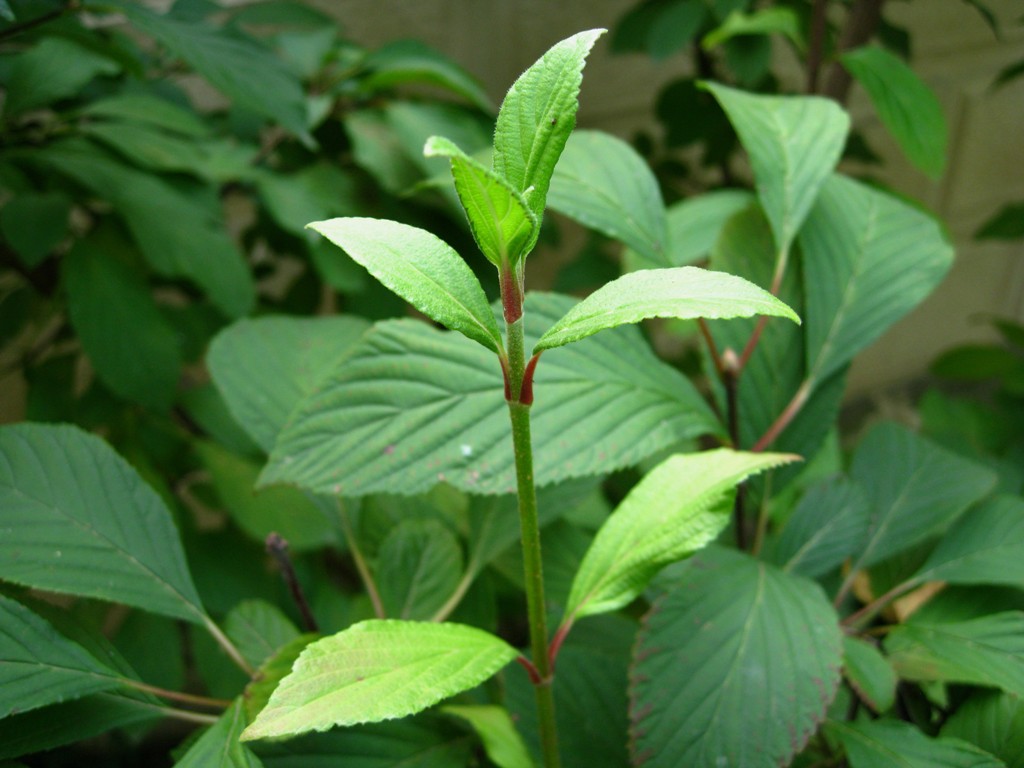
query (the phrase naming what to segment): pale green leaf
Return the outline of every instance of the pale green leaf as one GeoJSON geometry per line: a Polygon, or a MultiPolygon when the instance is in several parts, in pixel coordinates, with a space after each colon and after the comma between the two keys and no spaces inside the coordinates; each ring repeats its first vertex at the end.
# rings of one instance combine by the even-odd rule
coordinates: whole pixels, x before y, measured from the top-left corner
{"type": "MultiPolygon", "coordinates": [[[[318,162],[293,173],[267,172],[258,174],[255,179],[262,200],[268,212],[281,227],[312,242],[321,240],[305,226],[313,219],[326,219],[334,216],[349,215],[358,212],[361,206],[359,198],[360,193],[352,176],[348,175],[336,166],[325,162],[318,162]]],[[[344,259],[335,249],[330,249],[332,257],[344,259]]]]}
{"type": "Polygon", "coordinates": [[[869,567],[942,531],[970,506],[994,488],[996,477],[990,470],[939,447],[894,423],[884,423],[873,428],[858,446],[853,458],[850,474],[866,491],[871,505],[872,521],[867,540],[855,564],[859,568],[869,567]]]}
{"type": "Polygon", "coordinates": [[[832,172],[841,154],[849,127],[849,117],[833,100],[820,97],[754,95],[713,83],[705,83],[706,87],[722,105],[750,158],[758,195],[772,229],[777,253],[786,253],[809,211],[822,185],[832,172]]]}
{"type": "Polygon", "coordinates": [[[0,16],[4,21],[13,22],[17,19],[11,8],[8,0],[0,0],[0,16]]]}
{"type": "Polygon", "coordinates": [[[787,570],[813,578],[823,576],[840,566],[847,557],[859,551],[865,540],[870,523],[870,509],[867,496],[859,484],[840,477],[836,477],[814,486],[804,495],[786,524],[772,551],[772,560],[787,570]]]}
{"type": "Polygon", "coordinates": [[[301,654],[291,672],[273,694],[267,706],[241,736],[246,740],[291,735],[308,731],[405,717],[487,680],[517,656],[518,652],[499,638],[481,630],[462,625],[380,620],[363,621],[336,635],[311,643],[301,654]]]}
{"type": "Polygon", "coordinates": [[[672,590],[656,601],[640,630],[631,673],[632,755],[634,762],[657,768],[717,768],[722,765],[767,768],[786,765],[815,732],[839,686],[842,648],[838,617],[818,585],[732,550],[711,548],[690,561],[672,590]]]}
{"type": "Polygon", "coordinates": [[[125,14],[134,27],[153,38],[186,63],[235,104],[253,111],[277,123],[308,142],[312,141],[307,129],[305,96],[300,82],[270,51],[249,38],[230,34],[204,23],[191,23],[155,13],[131,0],[106,0],[125,14]]]}
{"type": "Polygon", "coordinates": [[[127,226],[146,259],[157,272],[168,277],[183,277],[192,281],[204,290],[216,306],[229,316],[235,317],[248,313],[254,301],[253,281],[242,255],[230,238],[218,211],[212,212],[190,196],[158,177],[121,163],[99,148],[83,140],[68,139],[35,151],[29,159],[71,178],[111,203],[127,226]]]}
{"type": "Polygon", "coordinates": [[[127,92],[105,97],[89,103],[80,110],[80,114],[95,118],[102,118],[147,124],[174,133],[195,138],[209,136],[210,130],[196,113],[176,103],[149,92],[127,92]]]}
{"type": "Polygon", "coordinates": [[[841,64],[865,89],[880,118],[913,164],[933,178],[941,176],[946,164],[948,129],[942,107],[935,94],[907,64],[891,53],[875,45],[868,45],[843,53],[840,57],[841,64]]]}
{"type": "Polygon", "coordinates": [[[660,569],[691,554],[715,539],[729,521],[735,486],[750,475],[790,461],[797,457],[774,454],[754,454],[719,449],[695,454],[677,454],[667,459],[643,477],[600,529],[577,572],[568,601],[564,622],[571,622],[578,617],[615,610],[633,601],[660,569]]]}
{"type": "Polygon", "coordinates": [[[829,721],[825,727],[828,734],[838,740],[846,751],[851,768],[1006,768],[1002,762],[972,744],[952,738],[931,739],[911,724],[894,720],[879,720],[848,723],[829,721]]]}
{"type": "Polygon", "coordinates": [[[207,621],[189,574],[176,529],[162,500],[121,457],[102,440],[75,427],[25,424],[0,428],[0,507],[4,510],[0,528],[0,579],[56,592],[100,598],[199,623],[207,621]]]}
{"type": "Polygon", "coordinates": [[[98,660],[79,645],[60,634],[48,623],[20,604],[0,595],[0,719],[48,705],[119,687],[121,675],[98,660]]]}
{"type": "Polygon", "coordinates": [[[231,610],[225,618],[223,626],[224,632],[235,645],[244,658],[255,668],[261,665],[282,647],[299,636],[299,632],[289,618],[277,607],[262,600],[252,599],[244,601],[231,610]]]}
{"type": "Polygon", "coordinates": [[[1003,584],[1024,589],[1024,500],[1010,496],[998,496],[967,512],[950,529],[915,576],[915,581],[942,581],[958,584],[1003,584]]]}
{"type": "Polygon", "coordinates": [[[853,636],[843,636],[844,656],[844,674],[848,682],[855,690],[858,697],[863,701],[877,714],[885,712],[893,706],[896,696],[897,676],[892,667],[874,644],[853,636]]]}
{"type": "Polygon", "coordinates": [[[130,267],[131,247],[115,231],[97,231],[78,241],[61,262],[61,271],[71,323],[100,380],[118,395],[153,409],[167,411],[175,397],[182,362],[177,330],[155,303],[145,273],[130,267]]]}
{"type": "Polygon", "coordinates": [[[818,380],[838,370],[932,292],[952,266],[953,250],[935,219],[885,193],[837,174],[825,182],[800,234],[806,299],[807,367],[818,380]]]}
{"type": "Polygon", "coordinates": [[[965,683],[998,688],[1019,697],[1024,696],[1024,611],[1007,611],[964,621],[945,623],[912,622],[895,627],[886,637],[885,648],[894,667],[902,678],[914,681],[935,681],[965,683]]]}
{"type": "Polygon", "coordinates": [[[603,30],[592,30],[579,33],[556,44],[518,78],[509,91],[500,108],[494,135],[493,169],[526,198],[538,221],[542,219],[551,177],[566,142],[575,124],[583,68],[586,57],[603,30]]]}
{"type": "Polygon", "coordinates": [[[499,768],[533,768],[534,764],[512,719],[507,710],[502,707],[494,705],[445,705],[441,711],[468,722],[480,738],[489,759],[499,768]]]}
{"type": "Polygon", "coordinates": [[[789,307],[766,291],[739,277],[694,267],[679,267],[654,270],[643,270],[627,274],[600,288],[574,307],[543,335],[534,347],[534,354],[583,339],[602,330],[655,317],[673,317],[678,319],[747,317],[757,314],[785,317],[799,323],[799,318],[789,307]]]}
{"type": "Polygon", "coordinates": [[[462,551],[453,533],[437,520],[402,520],[383,541],[378,552],[375,574],[383,606],[388,617],[415,620],[429,620],[455,591],[462,575],[462,551]]]}
{"type": "Polygon", "coordinates": [[[569,138],[552,176],[548,197],[548,206],[591,228],[623,243],[651,262],[661,266],[666,259],[666,213],[657,181],[643,158],[627,143],[607,133],[581,130],[573,133],[569,138]]]}
{"type": "Polygon", "coordinates": [[[239,742],[238,738],[246,724],[242,700],[238,699],[227,709],[217,722],[198,738],[187,751],[175,764],[175,768],[262,768],[262,763],[247,747],[239,742]]]}
{"type": "Polygon", "coordinates": [[[421,229],[396,222],[369,218],[339,218],[313,223],[309,226],[346,251],[352,259],[364,266],[378,281],[432,319],[463,334],[493,351],[502,349],[501,334],[480,283],[465,261],[449,246],[434,235],[421,229]]]}
{"type": "Polygon", "coordinates": [[[273,693],[284,678],[290,674],[296,661],[305,648],[321,636],[310,633],[296,636],[279,647],[261,663],[251,681],[245,686],[244,697],[244,705],[247,719],[252,722],[268,703],[273,693]]]}
{"type": "Polygon", "coordinates": [[[53,36],[44,38],[29,50],[11,58],[9,79],[6,83],[5,117],[11,117],[28,110],[48,105],[65,98],[77,96],[88,83],[98,76],[109,76],[117,74],[122,69],[116,61],[64,37],[53,36]]]}
{"type": "Polygon", "coordinates": [[[196,440],[192,446],[201,464],[209,474],[211,484],[223,506],[238,526],[257,542],[263,543],[269,534],[277,533],[287,541],[290,548],[299,551],[319,548],[336,543],[335,526],[318,505],[297,489],[283,487],[254,489],[261,469],[257,463],[236,454],[212,441],[196,440]]]}
{"type": "Polygon", "coordinates": [[[941,736],[962,739],[978,746],[1004,761],[1008,768],[1024,768],[1024,700],[1003,692],[987,690],[974,692],[953,714],[942,727],[941,736]]]}
{"type": "Polygon", "coordinates": [[[235,419],[262,448],[269,452],[292,411],[301,399],[310,393],[354,347],[370,324],[358,317],[321,317],[317,318],[263,317],[241,320],[219,333],[211,343],[207,361],[214,381],[235,419]]]}
{"type": "Polygon", "coordinates": [[[535,240],[534,234],[538,224],[536,215],[530,210],[522,196],[503,178],[465,153],[452,142],[442,137],[434,136],[427,141],[423,152],[428,156],[442,156],[450,159],[456,190],[464,208],[475,240],[482,253],[497,267],[517,264],[526,254],[526,250],[535,240]]]}
{"type": "MultiPolygon", "coordinates": [[[[460,338],[412,320],[380,322],[365,336],[358,349],[299,408],[278,441],[260,482],[291,482],[316,492],[357,496],[377,492],[414,494],[443,481],[474,493],[512,493],[516,487],[509,421],[500,366],[490,353],[460,338]]],[[[546,353],[537,368],[531,420],[537,485],[606,472],[629,465],[689,437],[722,430],[690,381],[655,357],[635,328],[618,328],[572,346],[546,353]]],[[[529,293],[524,317],[527,346],[572,305],[572,300],[558,295],[529,293]]]]}
{"type": "Polygon", "coordinates": [[[448,90],[466,99],[480,110],[493,114],[493,105],[481,84],[468,73],[451,60],[418,40],[399,40],[387,44],[372,52],[362,61],[362,66],[373,71],[360,81],[360,89],[370,92],[395,86],[406,86],[412,83],[422,83],[448,90]]]}
{"type": "Polygon", "coordinates": [[[795,11],[787,7],[772,7],[753,11],[749,14],[741,11],[733,11],[728,15],[723,23],[703,37],[702,45],[705,49],[710,50],[737,36],[780,34],[789,39],[797,49],[803,50],[806,46],[801,27],[800,19],[795,11]]]}

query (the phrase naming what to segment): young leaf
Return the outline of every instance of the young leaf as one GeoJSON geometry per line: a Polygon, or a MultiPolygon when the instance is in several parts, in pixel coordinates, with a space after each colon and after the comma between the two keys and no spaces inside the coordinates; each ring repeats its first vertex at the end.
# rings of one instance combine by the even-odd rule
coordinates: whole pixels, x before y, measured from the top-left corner
{"type": "Polygon", "coordinates": [[[361,622],[340,633],[309,644],[272,696],[267,706],[241,736],[243,740],[294,735],[313,730],[321,731],[336,726],[380,721],[407,716],[487,680],[518,655],[517,651],[496,636],[465,625],[375,620],[361,622]]]}
{"type": "Polygon", "coordinates": [[[534,768],[534,764],[510,715],[503,707],[492,705],[447,705],[442,708],[443,713],[462,719],[469,723],[480,738],[489,759],[499,768],[534,768]]]}
{"type": "Polygon", "coordinates": [[[455,590],[462,575],[462,551],[453,533],[438,521],[407,519],[395,527],[383,541],[378,552],[376,574],[381,599],[387,616],[400,619],[427,620],[443,605],[455,590]]]}
{"type": "Polygon", "coordinates": [[[872,711],[878,714],[885,712],[893,706],[896,696],[897,676],[892,667],[875,645],[853,636],[843,636],[844,656],[844,674],[848,682],[855,690],[858,697],[869,705],[872,711]]]}
{"type": "Polygon", "coordinates": [[[911,724],[894,720],[847,722],[830,721],[825,725],[826,732],[841,743],[846,752],[851,768],[1007,768],[1002,762],[972,744],[952,738],[929,738],[911,724]]]}
{"type": "Polygon", "coordinates": [[[247,719],[252,722],[265,707],[275,690],[283,679],[290,674],[296,661],[304,649],[311,643],[319,639],[319,635],[309,633],[296,636],[278,648],[260,664],[255,675],[245,687],[243,700],[247,719]]]}
{"type": "Polygon", "coordinates": [[[812,205],[821,186],[834,169],[843,148],[849,128],[849,117],[833,100],[818,97],[753,95],[711,82],[703,86],[712,93],[726,112],[750,158],[758,195],[773,231],[777,252],[786,253],[812,205]]]}
{"type": "Polygon", "coordinates": [[[571,622],[580,617],[615,610],[633,601],[661,568],[696,551],[714,539],[728,523],[734,487],[749,475],[792,461],[797,457],[774,454],[752,454],[719,449],[702,453],[674,455],[649,472],[632,490],[598,532],[574,579],[563,622],[571,622]]]}
{"type": "Polygon", "coordinates": [[[999,688],[1018,697],[1024,697],[1024,611],[1007,611],[965,621],[929,624],[912,622],[894,628],[886,638],[885,648],[895,669],[903,679],[916,681],[936,681],[964,683],[999,688]]]}
{"type": "Polygon", "coordinates": [[[1024,768],[1024,700],[1003,692],[985,690],[975,692],[954,712],[941,729],[941,736],[962,739],[976,745],[1004,761],[1008,768],[1024,768]]]}
{"type": "Polygon", "coordinates": [[[875,45],[868,45],[843,53],[840,57],[841,63],[866,90],[880,118],[913,164],[936,180],[945,168],[948,131],[941,105],[934,93],[909,66],[896,56],[875,45]]]}
{"type": "MultiPolygon", "coordinates": [[[[500,369],[492,355],[459,337],[411,320],[379,322],[364,338],[359,349],[301,404],[277,444],[260,482],[291,482],[319,493],[353,495],[381,492],[414,494],[443,481],[474,493],[513,493],[516,485],[508,417],[500,369]]],[[[618,328],[564,349],[551,350],[537,370],[532,423],[538,486],[631,465],[657,451],[699,434],[720,433],[722,428],[687,378],[658,360],[635,328],[618,328]]],[[[573,304],[568,297],[530,292],[524,317],[527,345],[573,304]]]]}
{"type": "Polygon", "coordinates": [[[215,724],[199,737],[180,760],[175,763],[175,768],[262,768],[262,763],[245,745],[240,743],[239,736],[246,724],[242,700],[238,699],[228,708],[215,724]]]}
{"type": "Polygon", "coordinates": [[[555,45],[515,81],[501,105],[495,130],[493,169],[525,197],[538,222],[542,219],[551,177],[566,142],[574,127],[585,59],[597,39],[605,30],[590,30],[573,36],[555,45]]]}
{"type": "Polygon", "coordinates": [[[596,131],[580,131],[573,132],[569,138],[552,176],[548,200],[548,206],[632,248],[643,258],[659,266],[664,266],[667,235],[665,208],[657,181],[646,162],[630,145],[612,135],[596,131]]]}
{"type": "Polygon", "coordinates": [[[994,487],[996,476],[988,469],[938,447],[901,426],[886,422],[874,428],[861,442],[854,455],[850,474],[867,492],[872,509],[873,518],[867,541],[855,565],[858,569],[871,566],[936,534],[994,487]]]}
{"type": "Polygon", "coordinates": [[[343,249],[381,283],[432,319],[496,352],[502,349],[501,334],[480,283],[467,264],[451,247],[429,232],[397,222],[366,218],[337,218],[308,225],[343,249]]]}
{"type": "Polygon", "coordinates": [[[951,527],[914,578],[916,582],[941,581],[957,584],[1003,584],[1024,589],[1024,500],[1010,496],[998,496],[965,514],[951,527]]]}
{"type": "Polygon", "coordinates": [[[689,561],[681,580],[651,608],[638,637],[631,674],[632,761],[656,768],[715,768],[722,765],[769,768],[787,764],[816,730],[839,686],[842,645],[837,616],[818,585],[731,550],[711,548],[689,561]]]}
{"type": "Polygon", "coordinates": [[[211,342],[207,361],[212,377],[236,420],[265,451],[269,452],[295,406],[318,385],[345,356],[350,353],[370,324],[362,318],[343,316],[310,318],[268,317],[241,320],[221,331],[211,342]]]}
{"type": "Polygon", "coordinates": [[[886,329],[920,303],[939,284],[953,263],[953,251],[936,220],[883,192],[837,174],[825,182],[800,234],[806,299],[807,369],[819,380],[846,365],[857,353],[875,341],[886,329]]]}
{"type": "Polygon", "coordinates": [[[452,142],[442,137],[436,136],[429,138],[423,152],[429,157],[441,156],[450,158],[455,187],[467,216],[475,240],[482,253],[497,267],[517,264],[526,254],[526,249],[535,241],[534,232],[538,225],[537,218],[524,199],[505,179],[467,155],[452,142]]]}
{"type": "Polygon", "coordinates": [[[188,571],[176,528],[162,500],[119,455],[102,440],[75,427],[23,423],[0,428],[0,508],[4,509],[4,534],[0,539],[0,578],[35,588],[120,602],[157,613],[198,623],[207,621],[188,571]]]}
{"type": "Polygon", "coordinates": [[[679,267],[659,270],[643,270],[627,274],[603,286],[575,306],[542,336],[533,349],[533,354],[577,341],[605,329],[638,322],[651,317],[672,317],[681,319],[746,317],[756,314],[782,316],[799,323],[799,318],[789,307],[766,291],[741,278],[694,267],[679,267]]]}
{"type": "Polygon", "coordinates": [[[802,33],[800,17],[792,9],[784,7],[760,9],[749,14],[738,11],[731,12],[722,24],[707,34],[702,41],[702,45],[706,50],[710,50],[737,36],[781,34],[788,38],[795,47],[801,51],[807,47],[802,33]]]}
{"type": "Polygon", "coordinates": [[[118,687],[121,683],[121,676],[98,660],[79,645],[63,636],[45,621],[20,604],[0,595],[0,719],[55,703],[118,687]]]}

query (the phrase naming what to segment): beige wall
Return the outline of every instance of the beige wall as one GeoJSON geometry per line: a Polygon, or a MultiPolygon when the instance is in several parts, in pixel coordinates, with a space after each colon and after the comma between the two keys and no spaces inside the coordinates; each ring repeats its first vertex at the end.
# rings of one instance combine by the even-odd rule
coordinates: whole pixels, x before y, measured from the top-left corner
{"type": "MultiPolygon", "coordinates": [[[[912,30],[915,68],[938,94],[950,126],[950,159],[944,178],[934,183],[907,163],[877,121],[861,90],[854,88],[850,105],[855,119],[887,162],[885,179],[898,190],[921,200],[944,219],[957,245],[957,262],[950,276],[933,297],[858,359],[851,374],[851,397],[919,375],[939,352],[954,343],[991,336],[977,318],[992,312],[1024,319],[1024,246],[973,242],[970,234],[1005,202],[1024,198],[1024,80],[994,92],[989,88],[994,75],[1006,64],[1024,58],[1024,26],[1015,24],[1024,12],[1021,0],[986,0],[1003,24],[1003,38],[997,41],[979,15],[962,0],[917,0],[888,4],[887,18],[912,30]]],[[[349,37],[369,46],[414,35],[446,52],[482,80],[497,103],[514,78],[552,43],[584,28],[613,26],[634,0],[420,0],[404,2],[354,0],[320,0],[319,5],[341,18],[349,37]]],[[[637,128],[651,125],[651,111],[658,88],[682,71],[681,56],[658,66],[642,55],[610,56],[605,37],[588,62],[579,124],[605,129],[628,139],[637,128]]],[[[780,51],[780,62],[786,70],[786,54],[780,51]]]]}

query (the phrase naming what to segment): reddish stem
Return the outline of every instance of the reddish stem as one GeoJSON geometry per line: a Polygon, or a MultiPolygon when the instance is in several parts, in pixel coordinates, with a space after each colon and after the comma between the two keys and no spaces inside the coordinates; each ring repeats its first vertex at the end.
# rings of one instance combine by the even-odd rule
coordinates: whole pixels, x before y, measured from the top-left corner
{"type": "Polygon", "coordinates": [[[556,660],[560,650],[572,627],[572,620],[560,626],[553,637],[549,647],[549,663],[553,673],[556,660]]]}
{"type": "Polygon", "coordinates": [[[506,266],[502,268],[500,275],[500,286],[503,312],[506,323],[511,324],[519,320],[523,313],[523,299],[519,280],[515,270],[506,266]]]}
{"type": "Polygon", "coordinates": [[[540,358],[541,352],[533,355],[528,362],[525,369],[520,392],[519,402],[525,405],[532,405],[534,397],[533,392],[533,382],[535,369],[540,358]]]}
{"type": "Polygon", "coordinates": [[[535,665],[526,657],[522,655],[516,656],[516,660],[527,672],[532,684],[537,685],[541,685],[542,679],[535,665]]]}

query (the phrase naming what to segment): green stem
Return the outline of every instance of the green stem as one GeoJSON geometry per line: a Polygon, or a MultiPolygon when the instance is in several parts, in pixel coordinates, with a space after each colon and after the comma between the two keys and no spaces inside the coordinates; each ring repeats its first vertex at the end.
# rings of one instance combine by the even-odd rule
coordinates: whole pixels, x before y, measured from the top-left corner
{"type": "Polygon", "coordinates": [[[341,498],[337,498],[338,516],[342,530],[360,578],[367,592],[374,610],[376,617],[382,619],[386,617],[384,609],[377,586],[360,547],[345,505],[341,498]]]}
{"type": "Polygon", "coordinates": [[[159,688],[130,678],[125,678],[120,681],[126,686],[170,700],[193,705],[214,708],[225,709],[233,703],[229,700],[218,699],[159,688]]]}
{"type": "Polygon", "coordinates": [[[215,622],[207,616],[203,615],[204,624],[211,635],[232,660],[245,674],[251,678],[255,676],[255,671],[251,665],[247,662],[237,648],[215,622]]]}

